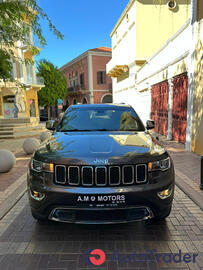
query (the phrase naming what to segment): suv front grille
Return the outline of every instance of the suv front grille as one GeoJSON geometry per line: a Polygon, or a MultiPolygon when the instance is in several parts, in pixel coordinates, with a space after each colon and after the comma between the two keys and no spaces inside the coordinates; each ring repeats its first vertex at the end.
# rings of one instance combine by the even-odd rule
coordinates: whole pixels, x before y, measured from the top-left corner
{"type": "Polygon", "coordinates": [[[68,183],[71,185],[78,185],[80,180],[80,178],[79,167],[75,166],[71,166],[69,167],[68,168],[68,183]]]}
{"type": "Polygon", "coordinates": [[[120,167],[118,166],[110,166],[109,169],[109,185],[114,186],[120,185],[121,179],[120,167]]]}
{"type": "Polygon", "coordinates": [[[136,165],[111,166],[73,166],[55,165],[55,184],[74,186],[110,186],[129,185],[145,183],[147,182],[147,164],[140,164],[136,165]]]}

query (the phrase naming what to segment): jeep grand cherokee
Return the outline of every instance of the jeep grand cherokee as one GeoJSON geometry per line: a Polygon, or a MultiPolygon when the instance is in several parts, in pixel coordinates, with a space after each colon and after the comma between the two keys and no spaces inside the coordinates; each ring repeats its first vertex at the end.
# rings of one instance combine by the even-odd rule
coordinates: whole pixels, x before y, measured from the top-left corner
{"type": "MultiPolygon", "coordinates": [[[[44,142],[33,155],[29,164],[28,175],[28,192],[32,215],[38,220],[44,220],[48,219],[56,221],[76,223],[108,223],[125,222],[155,218],[162,219],[170,214],[174,192],[174,168],[173,163],[167,151],[158,144],[156,140],[151,137],[148,130],[154,127],[153,121],[147,121],[146,128],[133,108],[127,105],[105,104],[95,105],[76,105],[70,106],[48,140],[44,142]]],[[[53,125],[48,122],[48,129],[54,129],[53,125]]]]}

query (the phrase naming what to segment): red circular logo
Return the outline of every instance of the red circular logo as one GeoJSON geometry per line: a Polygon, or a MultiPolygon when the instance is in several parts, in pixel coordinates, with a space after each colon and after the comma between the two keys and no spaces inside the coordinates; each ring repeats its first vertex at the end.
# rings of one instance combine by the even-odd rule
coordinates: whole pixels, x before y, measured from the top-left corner
{"type": "Polygon", "coordinates": [[[103,251],[99,249],[95,249],[91,251],[90,255],[97,255],[100,257],[98,258],[97,258],[90,256],[89,259],[92,264],[97,266],[101,265],[105,262],[106,258],[106,256],[104,252],[105,251],[103,251]]]}

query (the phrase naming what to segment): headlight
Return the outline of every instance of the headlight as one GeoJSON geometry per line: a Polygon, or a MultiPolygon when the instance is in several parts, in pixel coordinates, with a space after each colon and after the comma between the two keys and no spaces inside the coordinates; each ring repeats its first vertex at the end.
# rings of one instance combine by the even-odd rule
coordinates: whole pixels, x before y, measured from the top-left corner
{"type": "Polygon", "coordinates": [[[32,169],[38,172],[42,172],[43,171],[53,173],[54,171],[54,165],[51,163],[43,163],[43,162],[32,159],[31,162],[31,169],[32,169]]]}
{"type": "Polygon", "coordinates": [[[170,159],[169,157],[167,158],[159,161],[149,162],[148,165],[148,171],[154,171],[159,170],[164,171],[170,168],[170,159]]]}

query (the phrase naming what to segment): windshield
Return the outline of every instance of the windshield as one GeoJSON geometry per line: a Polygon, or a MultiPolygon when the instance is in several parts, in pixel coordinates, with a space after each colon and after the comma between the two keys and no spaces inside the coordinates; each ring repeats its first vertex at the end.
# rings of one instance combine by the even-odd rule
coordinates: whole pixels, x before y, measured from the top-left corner
{"type": "Polygon", "coordinates": [[[144,131],[145,129],[141,121],[136,113],[132,108],[128,107],[110,106],[106,107],[94,107],[71,107],[67,110],[58,126],[57,127],[57,131],[63,132],[68,131],[127,131],[144,131]]]}

